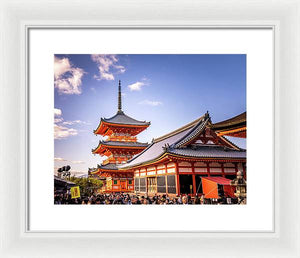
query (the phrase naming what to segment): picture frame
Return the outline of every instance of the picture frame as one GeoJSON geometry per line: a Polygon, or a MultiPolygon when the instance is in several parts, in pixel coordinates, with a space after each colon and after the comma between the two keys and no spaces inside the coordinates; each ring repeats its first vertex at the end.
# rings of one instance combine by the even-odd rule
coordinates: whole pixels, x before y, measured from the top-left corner
{"type": "Polygon", "coordinates": [[[300,24],[299,1],[266,1],[259,3],[248,0],[241,2],[231,1],[197,1],[144,1],[143,8],[137,0],[124,2],[119,0],[98,2],[88,1],[79,1],[74,4],[70,1],[63,1],[56,3],[46,0],[39,2],[28,0],[21,5],[16,1],[1,1],[0,9],[1,13],[1,95],[1,161],[1,192],[0,199],[2,204],[0,225],[1,235],[0,257],[93,257],[144,257],[148,256],[161,257],[171,256],[176,257],[275,257],[300,257],[299,246],[300,225],[297,216],[299,212],[299,193],[296,188],[299,183],[297,159],[299,155],[300,138],[297,134],[300,128],[297,117],[299,112],[299,55],[300,24]],[[26,193],[30,186],[26,184],[26,169],[28,164],[27,133],[27,118],[26,105],[28,100],[26,90],[27,73],[26,52],[26,33],[29,27],[42,28],[48,27],[65,28],[103,28],[107,27],[132,28],[159,28],[163,27],[182,28],[273,28],[275,37],[274,62],[275,137],[274,142],[275,168],[274,194],[275,208],[275,231],[268,233],[253,233],[247,232],[219,233],[171,233],[167,232],[155,233],[107,233],[79,232],[73,233],[57,232],[53,233],[37,232],[33,233],[26,230],[27,219],[26,193]]]}

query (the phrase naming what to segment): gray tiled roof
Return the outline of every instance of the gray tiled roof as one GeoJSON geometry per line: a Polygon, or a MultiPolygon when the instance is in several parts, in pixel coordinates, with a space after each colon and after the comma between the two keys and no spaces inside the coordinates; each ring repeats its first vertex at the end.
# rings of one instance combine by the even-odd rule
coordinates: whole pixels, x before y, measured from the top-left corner
{"type": "Polygon", "coordinates": [[[188,135],[184,135],[183,137],[176,142],[174,143],[172,147],[176,148],[180,147],[184,144],[188,142],[201,133],[207,124],[210,119],[208,115],[198,122],[198,123],[189,133],[188,135]]]}
{"type": "Polygon", "coordinates": [[[60,181],[60,182],[69,184],[70,185],[76,185],[74,182],[66,180],[55,175],[54,176],[54,180],[60,181]]]}
{"type": "Polygon", "coordinates": [[[183,147],[183,145],[199,135],[206,127],[210,121],[210,118],[207,112],[204,116],[195,121],[187,127],[184,127],[175,131],[164,137],[159,138],[159,140],[155,140],[143,151],[139,154],[135,156],[125,164],[118,166],[119,168],[123,168],[132,167],[150,161],[154,160],[160,157],[163,153],[167,153],[185,156],[194,157],[205,158],[209,157],[220,158],[246,158],[246,151],[241,149],[234,145],[232,146],[236,148],[228,148],[223,146],[211,145],[192,145],[187,147],[183,147]]]}
{"type": "Polygon", "coordinates": [[[109,163],[105,165],[98,165],[97,167],[99,168],[111,170],[117,170],[116,164],[114,163],[109,163]]]}
{"type": "Polygon", "coordinates": [[[148,145],[148,143],[133,142],[117,141],[99,141],[99,145],[102,144],[102,145],[111,146],[117,146],[134,147],[147,147],[148,145]]]}
{"type": "Polygon", "coordinates": [[[122,111],[118,111],[113,117],[109,118],[104,118],[100,119],[102,120],[109,123],[119,124],[136,125],[150,125],[150,122],[142,121],[137,120],[128,116],[122,111]]]}
{"type": "Polygon", "coordinates": [[[180,139],[185,135],[189,133],[192,129],[193,128],[189,128],[177,134],[160,141],[151,143],[144,151],[137,155],[126,164],[125,164],[119,167],[121,168],[125,167],[124,168],[128,166],[132,166],[157,158],[162,154],[165,152],[164,147],[167,145],[171,145],[180,139]]]}
{"type": "Polygon", "coordinates": [[[202,145],[204,146],[199,146],[195,148],[187,147],[189,148],[169,148],[167,152],[173,154],[192,157],[203,158],[207,158],[211,157],[218,158],[246,158],[246,151],[244,150],[237,150],[226,148],[222,146],[212,146],[202,145]]]}

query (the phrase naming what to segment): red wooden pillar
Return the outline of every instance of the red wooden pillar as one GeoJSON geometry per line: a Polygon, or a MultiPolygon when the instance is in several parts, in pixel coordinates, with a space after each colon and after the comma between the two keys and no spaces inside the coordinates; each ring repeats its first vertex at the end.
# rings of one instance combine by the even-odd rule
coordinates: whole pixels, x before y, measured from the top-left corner
{"type": "Polygon", "coordinates": [[[210,171],[209,162],[206,162],[207,166],[207,171],[209,177],[210,175],[210,171]]]}
{"type": "Polygon", "coordinates": [[[148,185],[148,174],[147,167],[145,167],[146,171],[145,172],[145,178],[146,184],[145,182],[146,188],[145,194],[146,193],[148,195],[149,186],[148,185]]]}
{"type": "Polygon", "coordinates": [[[238,163],[235,162],[234,164],[235,166],[235,173],[237,176],[238,168],[238,163]]]}
{"type": "Polygon", "coordinates": [[[192,170],[193,176],[192,174],[193,186],[193,194],[195,197],[196,193],[196,182],[195,173],[194,166],[194,162],[192,162],[192,170]]]}
{"type": "Polygon", "coordinates": [[[178,164],[179,163],[175,162],[175,166],[176,180],[176,189],[177,195],[180,195],[180,182],[179,177],[178,164]]]}
{"type": "Polygon", "coordinates": [[[166,190],[166,194],[168,194],[168,182],[167,177],[168,179],[167,172],[167,165],[165,165],[165,172],[166,170],[164,177],[165,175],[165,182],[166,190]]]}
{"type": "Polygon", "coordinates": [[[225,177],[224,164],[222,161],[221,166],[222,172],[222,176],[225,177]]]}
{"type": "Polygon", "coordinates": [[[168,177],[167,172],[167,164],[164,165],[165,173],[163,174],[165,177],[165,181],[166,189],[166,193],[168,193],[168,189],[167,178],[168,177]]]}

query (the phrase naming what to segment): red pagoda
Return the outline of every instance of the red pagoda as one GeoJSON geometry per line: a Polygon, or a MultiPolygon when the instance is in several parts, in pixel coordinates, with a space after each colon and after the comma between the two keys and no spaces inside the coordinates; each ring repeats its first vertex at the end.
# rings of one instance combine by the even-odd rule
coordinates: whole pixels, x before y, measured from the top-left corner
{"type": "Polygon", "coordinates": [[[96,130],[94,130],[94,134],[103,136],[106,140],[100,140],[98,146],[92,150],[92,154],[98,154],[101,156],[106,156],[107,158],[102,164],[97,166],[97,168],[91,170],[89,174],[96,175],[105,180],[105,183],[103,189],[104,192],[134,192],[134,174],[130,171],[118,170],[118,165],[126,163],[131,158],[145,149],[149,145],[146,143],[141,143],[137,141],[137,135],[146,129],[150,124],[150,122],[136,120],[126,115],[122,110],[121,87],[121,83],[119,80],[118,103],[118,110],[116,114],[110,118],[101,118],[100,122],[96,130]]]}

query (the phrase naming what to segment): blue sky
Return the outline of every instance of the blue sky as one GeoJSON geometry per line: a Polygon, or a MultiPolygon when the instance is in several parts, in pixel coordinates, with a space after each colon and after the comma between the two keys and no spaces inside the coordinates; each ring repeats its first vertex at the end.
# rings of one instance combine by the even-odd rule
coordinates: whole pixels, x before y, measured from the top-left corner
{"type": "MultiPolygon", "coordinates": [[[[91,150],[97,146],[101,136],[95,136],[92,131],[97,128],[101,117],[109,118],[117,112],[117,98],[118,80],[121,80],[123,111],[128,115],[139,120],[151,121],[151,126],[138,136],[139,141],[146,142],[178,128],[200,117],[208,110],[214,123],[239,114],[246,111],[246,55],[97,55],[75,55],[54,55],[55,124],[55,168],[69,164],[74,172],[87,172],[88,168],[101,163],[104,158],[92,154],[91,150]]],[[[241,147],[245,148],[247,142],[243,139],[229,138],[241,147]]]]}

